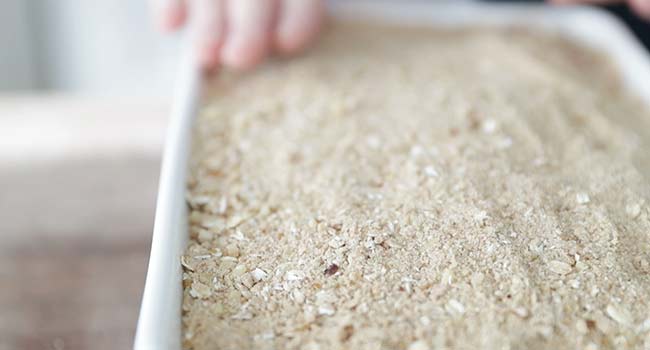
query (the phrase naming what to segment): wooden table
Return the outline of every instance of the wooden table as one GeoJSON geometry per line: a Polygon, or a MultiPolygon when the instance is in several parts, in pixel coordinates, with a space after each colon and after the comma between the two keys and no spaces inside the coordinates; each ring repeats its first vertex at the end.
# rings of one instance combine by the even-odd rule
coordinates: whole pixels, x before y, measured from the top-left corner
{"type": "Polygon", "coordinates": [[[0,302],[0,349],[129,349],[132,344],[148,258],[159,167],[160,153],[166,119],[166,102],[159,99],[142,99],[96,98],[48,95],[44,96],[0,96],[0,302]]]}

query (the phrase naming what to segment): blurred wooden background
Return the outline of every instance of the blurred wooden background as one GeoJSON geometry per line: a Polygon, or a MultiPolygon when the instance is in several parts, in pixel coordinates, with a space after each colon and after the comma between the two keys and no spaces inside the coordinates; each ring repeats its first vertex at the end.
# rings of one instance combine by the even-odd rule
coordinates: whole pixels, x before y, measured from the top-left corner
{"type": "Polygon", "coordinates": [[[0,96],[0,271],[0,349],[129,349],[132,344],[148,258],[158,176],[160,153],[166,119],[166,101],[101,99],[66,96],[0,96]]]}

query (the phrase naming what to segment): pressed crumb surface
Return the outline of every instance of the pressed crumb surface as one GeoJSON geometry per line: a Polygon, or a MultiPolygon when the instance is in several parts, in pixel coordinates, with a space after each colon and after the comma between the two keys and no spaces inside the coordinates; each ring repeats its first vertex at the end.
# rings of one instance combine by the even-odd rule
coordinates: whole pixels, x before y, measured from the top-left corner
{"type": "Polygon", "coordinates": [[[190,243],[183,258],[183,344],[186,349],[643,349],[650,349],[650,146],[650,113],[622,92],[607,58],[554,37],[517,30],[478,29],[447,32],[337,23],[308,54],[288,61],[275,61],[248,75],[223,74],[211,85],[195,129],[187,199],[190,209],[190,243]]]}

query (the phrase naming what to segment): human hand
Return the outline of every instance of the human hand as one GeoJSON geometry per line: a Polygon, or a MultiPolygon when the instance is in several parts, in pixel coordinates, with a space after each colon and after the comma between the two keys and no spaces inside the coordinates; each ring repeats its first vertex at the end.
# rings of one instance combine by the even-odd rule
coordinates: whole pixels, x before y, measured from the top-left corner
{"type": "Polygon", "coordinates": [[[172,31],[183,27],[190,17],[193,25],[191,36],[200,65],[207,70],[213,70],[222,65],[239,69],[251,68],[262,61],[270,54],[276,52],[284,54],[294,53],[304,48],[317,35],[324,15],[323,0],[150,0],[159,26],[164,30],[172,31]]]}
{"type": "Polygon", "coordinates": [[[603,4],[610,4],[617,3],[626,2],[638,15],[650,20],[650,0],[550,0],[550,2],[557,4],[571,4],[580,3],[603,4]]]}

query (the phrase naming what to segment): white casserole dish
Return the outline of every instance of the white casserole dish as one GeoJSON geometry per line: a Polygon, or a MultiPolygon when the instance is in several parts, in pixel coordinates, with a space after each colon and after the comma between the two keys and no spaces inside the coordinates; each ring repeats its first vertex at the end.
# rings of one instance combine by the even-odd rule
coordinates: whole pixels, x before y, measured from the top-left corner
{"type": "MultiPolygon", "coordinates": [[[[329,12],[336,18],[380,20],[395,23],[414,23],[433,26],[458,27],[473,25],[494,26],[523,26],[555,32],[608,53],[617,65],[628,88],[650,106],[650,58],[647,53],[618,20],[605,12],[585,7],[550,7],[543,5],[519,4],[491,4],[468,2],[406,1],[340,1],[329,2],[329,12]]],[[[161,172],[154,230],[148,271],[134,346],[138,350],[161,349],[181,349],[181,329],[182,273],[180,258],[188,241],[187,210],[184,197],[192,124],[200,93],[200,77],[192,64],[183,64],[180,73],[167,136],[161,172]]]]}

